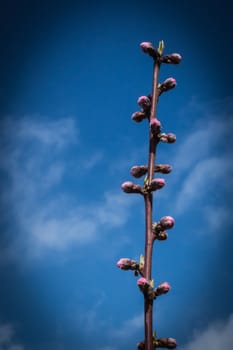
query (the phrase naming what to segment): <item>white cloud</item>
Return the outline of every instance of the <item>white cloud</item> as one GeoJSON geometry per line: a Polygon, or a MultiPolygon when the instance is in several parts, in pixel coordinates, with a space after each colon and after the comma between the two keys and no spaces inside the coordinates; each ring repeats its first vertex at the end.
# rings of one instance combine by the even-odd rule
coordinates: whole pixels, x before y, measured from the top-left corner
{"type": "Polygon", "coordinates": [[[11,128],[14,135],[17,135],[19,139],[30,139],[34,141],[38,141],[40,144],[49,145],[55,146],[60,148],[66,145],[71,142],[77,142],[78,136],[78,131],[73,118],[69,117],[50,121],[46,120],[35,119],[25,117],[25,118],[18,120],[17,122],[8,120],[8,128],[11,128]]]}
{"type": "Polygon", "coordinates": [[[233,121],[229,112],[228,118],[223,115],[221,119],[213,114],[211,121],[207,118],[198,124],[191,133],[186,135],[183,141],[180,141],[180,145],[172,162],[174,169],[169,186],[173,186],[176,193],[174,196],[176,199],[173,208],[175,208],[175,214],[180,214],[191,209],[194,205],[210,196],[223,194],[228,187],[228,191],[232,187],[233,177],[233,147],[231,132],[233,125],[233,121]]]}
{"type": "Polygon", "coordinates": [[[52,187],[58,184],[62,180],[65,170],[64,156],[65,148],[75,144],[78,137],[79,132],[73,119],[69,118],[51,121],[40,119],[25,118],[16,120],[8,118],[1,126],[2,136],[2,141],[0,145],[0,169],[7,174],[11,187],[4,193],[9,201],[12,197],[13,202],[20,201],[30,201],[35,199],[38,194],[40,195],[52,187]]]}
{"type": "Polygon", "coordinates": [[[74,244],[79,245],[98,239],[107,230],[121,226],[126,222],[130,211],[128,210],[132,203],[131,198],[123,198],[125,194],[106,193],[102,201],[91,203],[88,205],[82,205],[66,208],[64,203],[57,201],[54,205],[46,206],[39,211],[35,214],[27,215],[20,219],[21,224],[26,232],[28,232],[33,243],[31,245],[38,249],[38,254],[43,248],[48,248],[58,250],[68,248],[74,244]],[[58,213],[60,210],[59,205],[65,211],[62,213],[58,213]]]}
{"type": "MultiPolygon", "coordinates": [[[[27,245],[31,254],[40,255],[44,249],[62,250],[70,247],[74,244],[84,244],[94,240],[107,230],[123,225],[127,220],[132,202],[132,197],[126,196],[120,191],[116,193],[107,191],[96,199],[84,204],[78,199],[79,193],[67,193],[62,180],[66,181],[66,174],[70,176],[69,159],[69,154],[74,152],[75,142],[75,135],[79,134],[74,120],[68,119],[62,119],[54,121],[25,119],[14,121],[8,119],[4,129],[5,142],[2,143],[1,152],[5,151],[5,156],[1,161],[0,167],[7,175],[10,180],[10,185],[7,189],[2,191],[1,198],[2,202],[7,204],[11,203],[12,213],[12,219],[17,227],[17,231],[24,233],[20,240],[27,245]],[[57,190],[55,196],[53,190],[57,190]]],[[[79,164],[80,168],[91,169],[103,158],[103,153],[96,150],[90,158],[83,156],[84,162],[79,164]]]]}
{"type": "Polygon", "coordinates": [[[91,331],[93,333],[102,331],[102,329],[106,329],[107,325],[107,320],[104,320],[101,316],[101,309],[103,306],[106,297],[104,292],[99,292],[101,293],[95,293],[95,298],[92,299],[93,301],[89,303],[88,307],[86,306],[80,313],[80,308],[78,312],[78,313],[72,316],[72,322],[77,325],[77,326],[80,330],[80,327],[84,333],[88,335],[89,335],[91,331]]]}
{"type": "Polygon", "coordinates": [[[130,319],[123,322],[122,326],[111,331],[111,335],[112,337],[121,338],[127,338],[142,330],[143,330],[144,324],[144,317],[143,313],[136,315],[130,319]]]}
{"type": "Polygon", "coordinates": [[[219,158],[209,158],[199,161],[192,169],[184,180],[180,191],[177,197],[175,205],[175,211],[177,214],[182,213],[187,210],[192,206],[195,201],[200,200],[207,196],[210,192],[219,191],[219,188],[223,189],[230,185],[230,181],[229,176],[232,172],[230,168],[230,162],[227,163],[225,158],[219,158]],[[225,171],[227,175],[224,174],[225,171]]]}
{"type": "Polygon", "coordinates": [[[197,161],[206,157],[209,153],[214,140],[210,136],[210,132],[211,134],[213,128],[211,124],[208,128],[199,130],[199,129],[188,135],[186,137],[182,143],[179,148],[176,156],[173,162],[175,167],[178,171],[182,171],[189,168],[197,161]]]}
{"type": "MultiPolygon", "coordinates": [[[[233,120],[228,118],[226,119],[216,119],[213,115],[212,120],[208,120],[202,121],[198,124],[196,128],[188,134],[184,135],[184,139],[179,141],[180,145],[177,151],[177,153],[173,161],[175,169],[176,169],[180,172],[186,169],[190,169],[197,162],[202,160],[212,155],[216,152],[216,148],[220,147],[224,150],[224,146],[232,144],[231,131],[233,127],[233,120]]],[[[232,151],[228,146],[228,153],[232,151]]]]}
{"type": "Polygon", "coordinates": [[[18,343],[14,341],[14,336],[15,332],[14,327],[10,324],[0,324],[0,350],[24,350],[24,346],[20,344],[16,344],[18,343]]]}
{"type": "Polygon", "coordinates": [[[221,238],[222,234],[223,231],[224,233],[224,230],[229,228],[233,224],[232,207],[222,206],[214,205],[216,206],[205,206],[203,209],[203,215],[204,215],[207,226],[210,229],[206,232],[212,233],[213,232],[219,232],[219,238],[221,238]],[[227,223],[227,226],[226,224],[222,223],[227,223]]]}
{"type": "Polygon", "coordinates": [[[223,321],[216,322],[209,325],[205,330],[201,332],[197,332],[192,340],[187,344],[180,350],[205,350],[209,349],[214,350],[224,349],[228,350],[233,349],[233,314],[227,320],[223,321]]]}
{"type": "Polygon", "coordinates": [[[91,153],[90,157],[86,157],[88,158],[84,160],[82,166],[83,168],[89,170],[96,166],[99,163],[103,160],[103,152],[99,151],[98,151],[91,153]]]}

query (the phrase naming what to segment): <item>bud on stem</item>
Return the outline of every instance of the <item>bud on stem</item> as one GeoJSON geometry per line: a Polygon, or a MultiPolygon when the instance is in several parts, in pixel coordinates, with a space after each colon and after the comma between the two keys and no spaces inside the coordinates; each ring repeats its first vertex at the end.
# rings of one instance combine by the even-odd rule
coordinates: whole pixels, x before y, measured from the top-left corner
{"type": "MultiPolygon", "coordinates": [[[[154,349],[159,348],[175,349],[177,347],[177,343],[175,339],[173,338],[161,338],[157,339],[153,339],[153,345],[154,349]]],[[[145,347],[145,341],[142,341],[137,344],[137,346],[138,350],[146,350],[145,347]]]]}
{"type": "Polygon", "coordinates": [[[141,165],[143,166],[133,166],[130,171],[130,174],[136,178],[139,178],[147,173],[148,169],[148,166],[147,166],[141,165]]]}
{"type": "Polygon", "coordinates": [[[160,95],[164,92],[168,91],[174,88],[177,84],[175,79],[173,78],[167,78],[164,82],[158,85],[159,92],[159,96],[160,95]]]}
{"type": "Polygon", "coordinates": [[[171,53],[173,54],[166,55],[162,57],[161,58],[160,62],[162,63],[173,64],[179,64],[181,62],[182,56],[180,54],[176,53],[171,53]]]}
{"type": "Polygon", "coordinates": [[[159,120],[155,118],[152,118],[150,122],[150,127],[151,131],[153,134],[154,135],[158,135],[160,132],[161,128],[161,124],[159,120]]]}
{"type": "Polygon", "coordinates": [[[127,258],[122,258],[116,263],[117,267],[123,270],[139,270],[139,264],[134,260],[127,258]]]}
{"type": "Polygon", "coordinates": [[[142,121],[147,118],[147,116],[145,112],[143,111],[138,111],[134,113],[133,113],[131,117],[132,120],[138,123],[142,121]]]}
{"type": "Polygon", "coordinates": [[[142,42],[140,45],[141,48],[143,52],[151,56],[152,58],[157,59],[158,55],[158,53],[157,48],[156,50],[151,42],[142,42]]]}
{"type": "Polygon", "coordinates": [[[175,339],[173,338],[159,338],[154,341],[154,344],[155,348],[160,348],[175,349],[177,347],[177,343],[175,339]]]}
{"type": "Polygon", "coordinates": [[[171,229],[174,226],[175,222],[174,218],[170,216],[165,216],[161,218],[160,221],[160,225],[163,230],[167,229],[171,229]]]}
{"type": "Polygon", "coordinates": [[[154,168],[154,172],[158,172],[163,174],[167,174],[171,172],[172,170],[172,166],[171,166],[167,164],[156,164],[154,168]]]}
{"type": "Polygon", "coordinates": [[[140,290],[144,295],[147,298],[153,300],[155,298],[154,293],[153,287],[151,286],[150,281],[143,277],[142,277],[138,279],[137,284],[140,290]]]}
{"type": "Polygon", "coordinates": [[[152,179],[152,180],[149,186],[150,191],[155,191],[163,188],[165,184],[165,180],[161,178],[156,178],[152,179]]]}
{"type": "Polygon", "coordinates": [[[154,298],[163,294],[166,294],[170,289],[171,288],[169,283],[165,282],[163,283],[162,283],[155,289],[154,290],[154,298]]]}
{"type": "Polygon", "coordinates": [[[159,140],[162,142],[170,144],[174,143],[176,140],[176,135],[172,133],[168,133],[168,134],[163,133],[159,135],[159,140]]]}
{"type": "Polygon", "coordinates": [[[175,221],[173,217],[169,216],[163,216],[156,224],[156,222],[152,224],[152,231],[155,236],[159,233],[165,231],[165,230],[173,228],[175,221]]]}
{"type": "Polygon", "coordinates": [[[150,109],[151,105],[151,101],[149,97],[145,96],[141,96],[140,98],[139,96],[137,103],[138,101],[138,105],[142,107],[144,111],[145,110],[146,111],[150,109]]]}
{"type": "MultiPolygon", "coordinates": [[[[148,170],[148,166],[144,165],[136,166],[138,165],[131,167],[130,173],[133,177],[138,178],[139,178],[146,174],[148,170]]],[[[154,167],[154,172],[158,172],[164,174],[169,174],[172,170],[172,166],[167,164],[155,164],[154,167]]]]}
{"type": "Polygon", "coordinates": [[[130,181],[128,181],[124,182],[121,186],[121,187],[123,191],[123,192],[128,193],[138,193],[143,194],[143,191],[140,185],[134,184],[134,183],[130,181]]]}

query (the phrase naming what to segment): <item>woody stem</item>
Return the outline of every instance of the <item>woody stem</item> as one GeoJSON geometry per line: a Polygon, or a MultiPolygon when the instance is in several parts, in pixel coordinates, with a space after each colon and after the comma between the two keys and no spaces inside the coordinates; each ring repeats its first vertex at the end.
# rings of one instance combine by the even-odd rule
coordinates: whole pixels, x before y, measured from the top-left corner
{"type": "MultiPolygon", "coordinates": [[[[153,244],[152,221],[153,197],[152,192],[149,192],[144,195],[145,207],[145,228],[146,232],[145,247],[145,255],[144,276],[147,280],[151,280],[152,268],[152,256],[153,244]]],[[[145,350],[153,350],[153,309],[153,301],[149,300],[145,295],[144,300],[144,314],[145,336],[145,350]]],[[[150,117],[149,122],[150,122],[152,118],[156,118],[156,113],[158,98],[158,77],[159,73],[160,65],[159,61],[155,60],[154,62],[153,73],[152,96],[150,117]]],[[[156,155],[156,147],[158,143],[158,138],[149,130],[149,146],[148,169],[148,179],[149,185],[154,177],[154,167],[156,155]]]]}

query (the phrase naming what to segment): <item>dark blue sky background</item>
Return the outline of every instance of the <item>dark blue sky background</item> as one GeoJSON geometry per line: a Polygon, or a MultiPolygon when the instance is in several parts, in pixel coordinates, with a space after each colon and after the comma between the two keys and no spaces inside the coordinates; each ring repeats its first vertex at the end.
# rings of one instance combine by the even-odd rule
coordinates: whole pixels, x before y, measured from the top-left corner
{"type": "Polygon", "coordinates": [[[158,117],[162,123],[164,132],[177,133],[177,142],[173,145],[159,144],[158,162],[171,163],[175,171],[166,176],[167,186],[155,196],[154,215],[156,221],[165,214],[176,217],[176,224],[167,241],[158,243],[155,248],[153,272],[156,285],[166,280],[173,286],[169,294],[156,301],[154,318],[157,334],[162,337],[175,337],[182,350],[231,349],[233,345],[232,258],[232,183],[233,178],[232,155],[232,21],[230,1],[198,1],[194,2],[174,1],[97,1],[9,1],[1,1],[0,34],[1,55],[0,60],[0,177],[1,183],[0,206],[0,350],[58,350],[69,349],[124,350],[136,347],[136,343],[143,338],[143,298],[137,289],[135,277],[130,273],[119,271],[115,265],[120,256],[137,259],[144,250],[144,216],[142,199],[121,193],[120,184],[130,179],[129,170],[132,165],[147,163],[147,123],[137,125],[131,121],[131,114],[138,109],[137,98],[151,92],[152,62],[139,48],[140,41],[151,41],[156,45],[162,38],[165,42],[165,53],[178,52],[184,57],[179,66],[165,65],[161,67],[160,82],[171,75],[177,79],[177,88],[161,96],[158,109],[158,117]]]}

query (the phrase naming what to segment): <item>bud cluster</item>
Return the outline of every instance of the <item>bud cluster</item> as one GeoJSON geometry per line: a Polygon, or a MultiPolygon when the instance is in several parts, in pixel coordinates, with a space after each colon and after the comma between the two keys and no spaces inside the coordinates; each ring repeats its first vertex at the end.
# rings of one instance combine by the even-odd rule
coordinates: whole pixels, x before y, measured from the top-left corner
{"type": "MultiPolygon", "coordinates": [[[[153,339],[153,345],[154,349],[159,348],[175,349],[177,347],[177,343],[175,339],[173,338],[160,338],[156,339],[153,339]]],[[[146,350],[145,347],[145,341],[142,341],[137,344],[137,346],[138,350],[146,350]]]]}
{"type": "Polygon", "coordinates": [[[160,348],[175,349],[177,347],[177,343],[175,339],[173,338],[159,338],[154,341],[154,344],[155,348],[160,348]]]}
{"type": "MultiPolygon", "coordinates": [[[[138,165],[131,167],[130,173],[133,177],[138,178],[142,177],[144,175],[148,172],[148,166],[144,165],[136,166],[138,165]]],[[[167,164],[155,164],[154,167],[154,172],[156,172],[164,174],[169,174],[172,170],[172,166],[167,164]]]]}
{"type": "Polygon", "coordinates": [[[151,95],[147,96],[140,96],[138,99],[138,104],[142,109],[141,111],[137,111],[132,114],[131,119],[136,122],[139,123],[143,121],[145,119],[149,119],[151,106],[151,95]]]}
{"type": "Polygon", "coordinates": [[[168,237],[168,235],[166,231],[167,229],[171,229],[174,225],[175,221],[173,220],[175,219],[170,216],[166,216],[162,218],[161,217],[160,221],[152,223],[152,230],[154,237],[154,239],[161,240],[159,241],[166,240],[168,237]]]}
{"type": "Polygon", "coordinates": [[[159,135],[159,140],[162,142],[170,144],[174,143],[176,140],[176,135],[172,133],[163,133],[159,135]]]}
{"type": "Polygon", "coordinates": [[[142,293],[149,299],[151,300],[155,299],[159,296],[163,294],[166,294],[170,289],[171,288],[169,283],[167,282],[161,283],[158,287],[154,289],[153,286],[153,281],[148,281],[146,278],[142,277],[138,279],[137,284],[142,293]]]}
{"type": "Polygon", "coordinates": [[[165,231],[165,230],[173,228],[175,221],[173,217],[169,216],[163,216],[157,223],[153,223],[152,226],[152,230],[154,234],[156,234],[165,231]]]}

